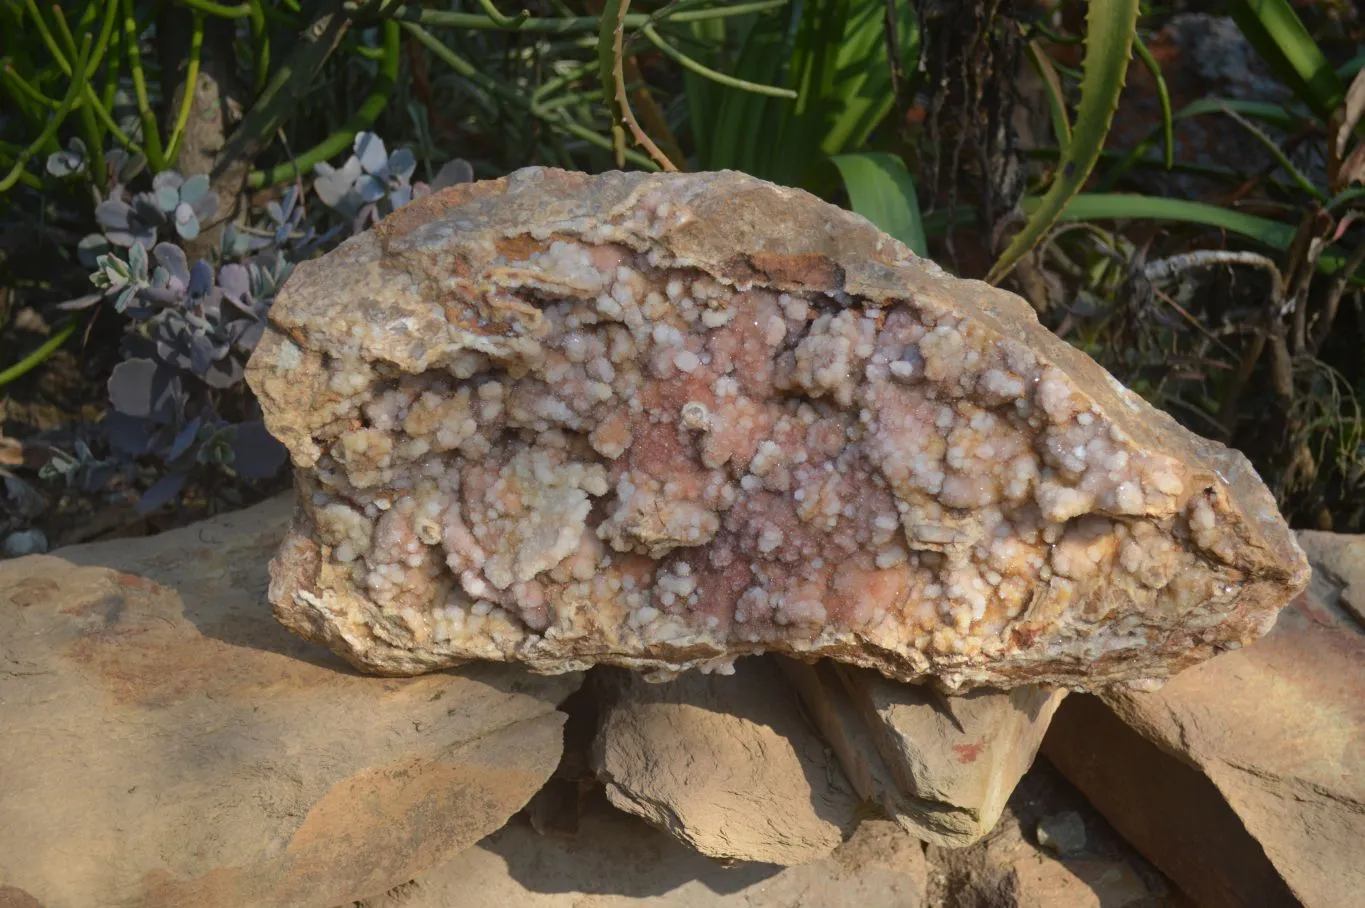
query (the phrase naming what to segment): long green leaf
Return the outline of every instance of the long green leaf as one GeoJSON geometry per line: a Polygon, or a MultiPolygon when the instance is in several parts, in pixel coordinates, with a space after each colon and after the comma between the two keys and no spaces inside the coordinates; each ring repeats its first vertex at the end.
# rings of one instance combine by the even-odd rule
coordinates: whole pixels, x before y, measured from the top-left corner
{"type": "Polygon", "coordinates": [[[1346,91],[1343,84],[1287,0],[1232,0],[1231,14],[1248,41],[1276,75],[1323,120],[1327,120],[1342,102],[1346,91]]]}
{"type": "Polygon", "coordinates": [[[1041,203],[996,262],[987,277],[987,282],[996,283],[1041,240],[1071,198],[1079,192],[1099,158],[1124,84],[1136,30],[1139,0],[1091,0],[1089,7],[1081,96],[1070,144],[1059,165],[1058,175],[1041,203]]]}
{"type": "MultiPolygon", "coordinates": [[[[1083,193],[1072,198],[1057,218],[1057,222],[1109,220],[1156,220],[1188,223],[1226,230],[1283,252],[1289,248],[1297,232],[1295,226],[1217,206],[1192,201],[1118,193],[1083,193]]],[[[1318,261],[1317,271],[1330,275],[1341,269],[1347,260],[1347,253],[1339,245],[1327,248],[1318,261]]],[[[937,211],[923,219],[926,235],[936,236],[946,232],[949,212],[937,211]]],[[[958,206],[953,223],[958,227],[971,226],[976,214],[969,206],[958,206]]],[[[1023,198],[1021,205],[1026,212],[1033,213],[1046,201],[1036,196],[1023,198]]]]}
{"type": "Polygon", "coordinates": [[[927,244],[914,182],[901,158],[885,152],[863,152],[835,156],[831,159],[839,171],[848,193],[852,210],[865,217],[884,232],[899,240],[920,256],[927,256],[927,244]]]}
{"type": "MultiPolygon", "coordinates": [[[[1288,132],[1303,124],[1303,117],[1296,117],[1282,106],[1273,103],[1219,98],[1199,98],[1175,113],[1173,119],[1178,121],[1198,115],[1221,114],[1233,111],[1251,119],[1259,120],[1288,132]]],[[[1106,171],[1095,187],[1097,192],[1108,192],[1135,166],[1144,159],[1147,153],[1163,136],[1165,128],[1163,123],[1121,157],[1116,165],[1106,171]]],[[[1170,165],[1167,169],[1177,169],[1180,165],[1170,165]]]]}
{"type": "MultiPolygon", "coordinates": [[[[733,168],[781,183],[800,186],[825,173],[815,165],[825,156],[860,148],[895,105],[884,33],[885,0],[807,0],[755,18],[732,68],[719,59],[697,58],[742,80],[794,89],[800,94],[796,101],[755,96],[685,77],[699,166],[704,169],[733,168]]],[[[919,34],[913,7],[907,0],[896,0],[897,32],[904,68],[912,73],[918,66],[919,34]]]]}

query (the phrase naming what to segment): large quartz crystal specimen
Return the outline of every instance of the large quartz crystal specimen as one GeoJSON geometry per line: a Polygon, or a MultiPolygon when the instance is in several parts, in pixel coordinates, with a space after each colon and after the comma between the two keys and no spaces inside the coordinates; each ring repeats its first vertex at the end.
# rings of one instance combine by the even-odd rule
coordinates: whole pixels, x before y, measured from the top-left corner
{"type": "Polygon", "coordinates": [[[371,672],[408,675],[477,659],[517,661],[544,673],[610,663],[665,676],[690,667],[726,672],[737,655],[767,651],[853,662],[905,681],[934,676],[947,688],[1038,683],[1082,689],[1157,678],[1258,637],[1309,578],[1307,562],[1245,458],[1186,431],[1042,327],[1018,296],[950,276],[858,217],[805,194],[734,173],[588,175],[529,168],[501,180],[458,186],[414,203],[293,274],[247,372],[271,430],[291,451],[301,498],[294,529],[274,561],[270,597],[282,622],[371,672]]]}

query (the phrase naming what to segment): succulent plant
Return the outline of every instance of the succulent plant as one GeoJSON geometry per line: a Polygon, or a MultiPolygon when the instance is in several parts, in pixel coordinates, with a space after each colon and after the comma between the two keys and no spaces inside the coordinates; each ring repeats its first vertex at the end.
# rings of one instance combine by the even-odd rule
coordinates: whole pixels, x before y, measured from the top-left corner
{"type": "Polygon", "coordinates": [[[47,172],[55,177],[62,178],[84,172],[89,164],[88,151],[84,142],[78,137],[73,137],[68,140],[66,149],[49,154],[46,163],[47,172]]]}
{"type": "Polygon", "coordinates": [[[193,240],[199,235],[201,224],[215,214],[220,203],[216,194],[210,191],[209,176],[202,174],[185,179],[175,170],[166,170],[156,175],[153,180],[153,192],[158,206],[173,226],[177,234],[184,240],[193,240]]]}
{"type": "Polygon", "coordinates": [[[116,246],[129,247],[140,241],[146,249],[156,244],[158,228],[171,227],[182,240],[191,240],[198,236],[203,222],[215,214],[219,206],[219,199],[209,188],[208,175],[200,175],[186,179],[174,170],[166,170],[153,177],[153,190],[129,195],[122,183],[111,187],[108,197],[96,207],[96,219],[109,243],[116,246]]]}
{"type": "Polygon", "coordinates": [[[132,243],[126,262],[116,252],[110,251],[96,257],[96,269],[90,276],[90,281],[106,295],[113,295],[116,311],[124,312],[140,291],[150,286],[147,252],[141,241],[132,243]]]}
{"type": "Polygon", "coordinates": [[[377,205],[386,201],[391,212],[429,191],[425,184],[411,184],[410,179],[416,168],[415,158],[407,148],[401,148],[389,154],[382,139],[372,132],[361,132],[356,135],[353,145],[354,152],[339,170],[324,162],[316,164],[314,190],[325,204],[347,217],[363,222],[378,216],[377,205]]]}

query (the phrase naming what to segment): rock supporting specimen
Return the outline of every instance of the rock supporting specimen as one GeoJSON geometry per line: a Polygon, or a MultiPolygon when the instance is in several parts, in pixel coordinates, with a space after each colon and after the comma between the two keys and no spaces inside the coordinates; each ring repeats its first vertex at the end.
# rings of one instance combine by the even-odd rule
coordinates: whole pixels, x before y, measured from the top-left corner
{"type": "Polygon", "coordinates": [[[1264,487],[1241,455],[1185,431],[1042,327],[1019,297],[947,275],[858,217],[804,194],[733,173],[584,175],[529,168],[501,180],[456,187],[414,203],[319,260],[301,265],[281,294],[247,373],[271,430],[290,449],[300,486],[301,514],[274,563],[271,599],[283,623],[370,671],[406,675],[480,659],[518,661],[545,673],[610,663],[666,676],[691,667],[725,671],[738,654],[772,651],[858,663],[904,681],[934,675],[947,687],[1039,683],[1083,689],[1157,678],[1258,637],[1309,576],[1306,563],[1264,487]]]}
{"type": "Polygon", "coordinates": [[[807,714],[837,756],[854,790],[865,800],[874,803],[920,840],[947,847],[964,847],[980,839],[994,827],[1011,793],[1034,759],[1050,721],[1066,691],[1022,685],[1010,691],[977,690],[958,696],[944,696],[930,686],[900,684],[867,670],[825,661],[813,666],[786,659],[781,664],[806,707],[807,714]]]}
{"type": "Polygon", "coordinates": [[[421,678],[382,679],[358,675],[336,657],[285,632],[263,607],[267,559],[284,535],[292,504],[276,501],[155,537],[109,541],[0,563],[0,906],[159,908],[323,908],[396,885],[440,866],[508,820],[550,776],[560,755],[565,715],[554,707],[578,686],[578,676],[534,677],[515,666],[486,664],[421,678]]]}
{"type": "Polygon", "coordinates": [[[742,659],[734,676],[691,674],[664,685],[648,683],[637,674],[622,672],[601,686],[609,693],[593,760],[612,804],[653,823],[705,855],[789,866],[823,859],[839,846],[859,820],[859,798],[845,780],[833,756],[803,718],[798,700],[773,657],[742,659]]]}
{"type": "Polygon", "coordinates": [[[1196,667],[1156,692],[1107,691],[1102,698],[1075,697],[1062,704],[1042,751],[1116,827],[1201,906],[1304,906],[1320,908],[1362,904],[1365,870],[1361,857],[1365,834],[1365,626],[1356,617],[1365,578],[1365,537],[1305,531],[1298,535],[1315,568],[1310,589],[1281,613],[1275,627],[1258,645],[1196,667]]]}

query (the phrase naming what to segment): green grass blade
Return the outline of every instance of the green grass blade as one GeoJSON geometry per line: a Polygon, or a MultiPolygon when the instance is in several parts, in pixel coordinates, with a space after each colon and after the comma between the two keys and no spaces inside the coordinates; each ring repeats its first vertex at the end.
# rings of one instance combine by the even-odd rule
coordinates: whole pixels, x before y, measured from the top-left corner
{"type": "Polygon", "coordinates": [[[1061,159],[1057,177],[1039,207],[1029,217],[1023,229],[1016,235],[987,276],[987,282],[996,283],[1040,241],[1073,196],[1080,191],[1099,157],[1123,88],[1136,31],[1138,0],[1091,0],[1089,7],[1081,96],[1068,153],[1061,159]]]}
{"type": "Polygon", "coordinates": [[[1159,63],[1139,37],[1134,37],[1134,48],[1139,58],[1152,76],[1157,91],[1162,113],[1162,129],[1165,165],[1169,170],[1174,163],[1173,115],[1170,94],[1159,63]]]}
{"type": "Polygon", "coordinates": [[[1071,141],[1071,126],[1066,107],[1064,92],[1056,69],[1051,60],[1042,49],[1040,42],[1035,39],[1029,42],[1026,48],[1030,62],[1043,83],[1054,133],[1059,147],[1065,156],[1071,141]]]}
{"type": "MultiPolygon", "coordinates": [[[[1213,97],[1196,100],[1175,113],[1173,120],[1178,121],[1195,116],[1211,114],[1223,114],[1229,111],[1234,111],[1250,119],[1259,120],[1282,130],[1290,131],[1302,125],[1304,121],[1280,105],[1272,103],[1213,97]]],[[[1150,134],[1121,157],[1118,163],[1106,171],[1095,187],[1097,192],[1109,192],[1135,166],[1144,159],[1147,153],[1164,135],[1164,124],[1154,129],[1150,134]]],[[[1173,169],[1176,165],[1171,165],[1167,169],[1173,169]]]]}
{"type": "Polygon", "coordinates": [[[836,156],[831,159],[839,171],[849,196],[851,209],[866,218],[886,233],[901,241],[919,256],[927,256],[927,245],[915,185],[902,159],[892,154],[880,152],[864,152],[836,156]]]}
{"type": "MultiPolygon", "coordinates": [[[[1296,226],[1200,202],[1120,193],[1082,193],[1072,198],[1057,217],[1056,222],[1083,222],[1103,220],[1156,220],[1194,224],[1228,231],[1280,251],[1288,250],[1296,235],[1296,226]]],[[[1327,274],[1335,273],[1345,265],[1349,254],[1338,245],[1325,250],[1318,262],[1317,271],[1327,274]]],[[[937,236],[946,232],[949,211],[938,211],[924,218],[924,228],[927,236],[937,236]]],[[[975,219],[975,211],[969,206],[958,206],[954,222],[957,227],[971,226],[975,219]]],[[[1045,200],[1036,196],[1024,198],[1020,203],[1025,212],[1032,213],[1040,208],[1045,200]]]]}
{"type": "MultiPolygon", "coordinates": [[[[683,76],[694,149],[699,166],[703,169],[707,168],[711,160],[710,149],[720,88],[710,80],[689,71],[684,71],[683,76]]],[[[699,48],[704,47],[705,51],[694,52],[694,57],[713,67],[720,67],[719,50],[723,48],[727,35],[726,20],[716,19],[690,23],[687,27],[699,48]]]]}
{"type": "Polygon", "coordinates": [[[1231,7],[1232,16],[1248,41],[1276,75],[1325,122],[1340,105],[1345,95],[1344,85],[1323,54],[1287,0],[1233,0],[1231,7]]]}
{"type": "MultiPolygon", "coordinates": [[[[884,0],[857,0],[845,22],[843,36],[839,45],[831,101],[832,116],[828,118],[819,147],[825,154],[832,155],[862,147],[876,128],[893,109],[895,102],[894,89],[886,49],[884,0]]],[[[912,4],[902,1],[896,3],[896,31],[902,64],[907,77],[918,69],[920,46],[919,23],[912,4]]]]}

